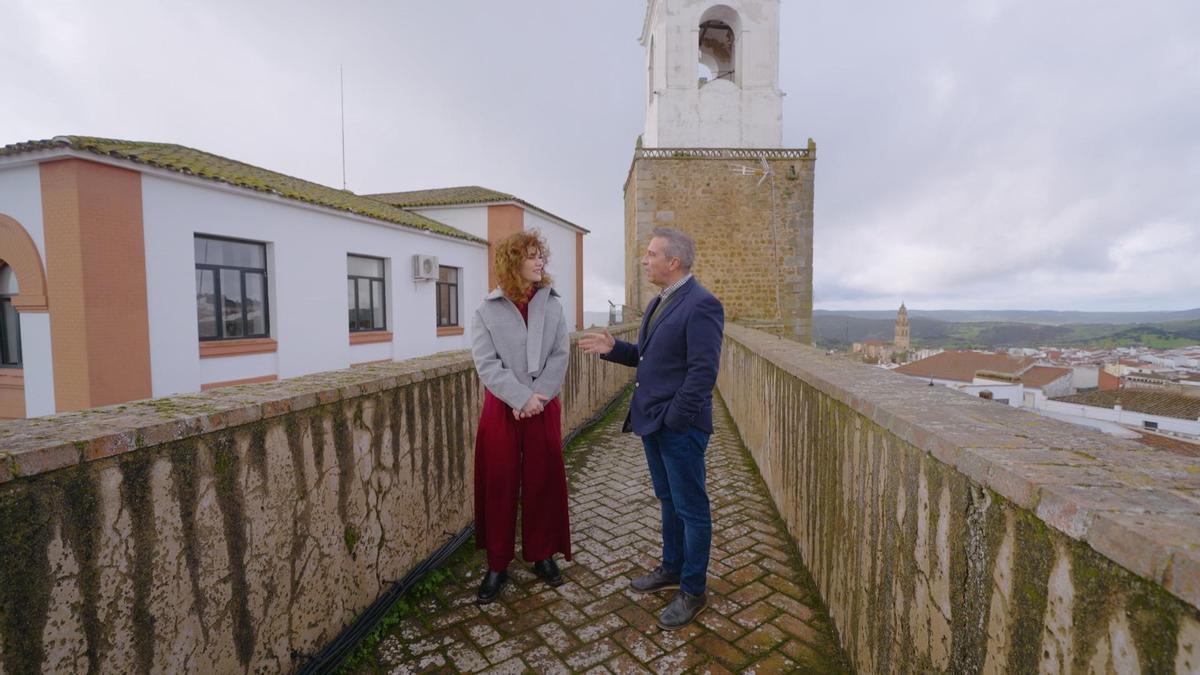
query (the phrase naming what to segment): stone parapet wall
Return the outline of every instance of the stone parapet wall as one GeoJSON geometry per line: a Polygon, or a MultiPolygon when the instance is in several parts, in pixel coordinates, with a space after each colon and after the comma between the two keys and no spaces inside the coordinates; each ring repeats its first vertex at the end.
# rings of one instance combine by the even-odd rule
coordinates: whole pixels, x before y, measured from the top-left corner
{"type": "Polygon", "coordinates": [[[1165,453],[860,364],[741,326],[727,325],[718,387],[837,625],[841,640],[858,672],[1108,672],[1133,673],[1200,672],[1200,468],[1195,459],[1165,453]]]}
{"type": "MultiPolygon", "coordinates": [[[[385,590],[472,521],[473,441],[483,393],[467,352],[451,352],[424,358],[27,420],[0,423],[0,675],[33,672],[287,672],[318,651],[385,590]]],[[[627,386],[634,371],[578,354],[574,341],[563,395],[564,432],[588,421],[627,386]]],[[[637,326],[622,326],[613,333],[633,340],[637,326]]]]}

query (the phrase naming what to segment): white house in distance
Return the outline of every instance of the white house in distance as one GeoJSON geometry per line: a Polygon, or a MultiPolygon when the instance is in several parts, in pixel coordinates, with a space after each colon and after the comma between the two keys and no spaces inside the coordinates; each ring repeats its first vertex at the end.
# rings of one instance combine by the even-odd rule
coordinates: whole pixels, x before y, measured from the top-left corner
{"type": "Polygon", "coordinates": [[[956,389],[969,394],[1001,402],[1013,407],[1038,408],[1046,399],[1075,393],[1071,369],[1037,364],[1036,359],[999,353],[951,350],[899,366],[894,372],[956,389]]]}
{"type": "Polygon", "coordinates": [[[1190,454],[1200,456],[1200,398],[1174,392],[1137,389],[1120,389],[1105,391],[1094,391],[1056,398],[1043,404],[1043,412],[1064,420],[1108,430],[1105,425],[1114,425],[1155,434],[1165,434],[1197,443],[1190,454]]]}
{"type": "Polygon", "coordinates": [[[549,268],[573,323],[582,324],[582,228],[515,197],[474,187],[400,194],[442,194],[443,204],[405,208],[178,145],[69,136],[0,147],[0,418],[30,417],[250,382],[260,382],[467,347],[469,316],[491,287],[488,243],[522,228],[540,227],[554,253],[549,268]]]}

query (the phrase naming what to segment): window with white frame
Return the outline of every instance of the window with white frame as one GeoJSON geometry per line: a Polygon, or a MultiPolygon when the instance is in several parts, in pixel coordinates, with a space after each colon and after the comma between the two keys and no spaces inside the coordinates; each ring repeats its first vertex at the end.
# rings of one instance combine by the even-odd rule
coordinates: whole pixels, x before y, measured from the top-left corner
{"type": "Polygon", "coordinates": [[[201,341],[265,337],[269,336],[266,248],[265,244],[261,243],[196,235],[195,240],[195,251],[198,333],[201,341]]]}
{"type": "Polygon", "coordinates": [[[378,258],[354,255],[348,255],[348,275],[347,280],[349,315],[349,331],[354,332],[379,331],[386,330],[385,260],[378,258]]]}

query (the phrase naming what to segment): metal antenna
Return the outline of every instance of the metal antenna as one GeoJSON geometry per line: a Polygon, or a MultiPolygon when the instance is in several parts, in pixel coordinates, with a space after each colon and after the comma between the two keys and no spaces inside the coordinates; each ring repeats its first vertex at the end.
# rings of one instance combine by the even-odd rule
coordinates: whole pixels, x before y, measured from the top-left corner
{"type": "Polygon", "coordinates": [[[339,64],[340,111],[341,111],[340,119],[341,125],[341,150],[343,190],[347,188],[346,174],[345,143],[345,126],[344,103],[344,70],[342,64],[339,64]]]}
{"type": "MultiPolygon", "coordinates": [[[[764,158],[760,158],[762,165],[761,172],[762,176],[759,180],[756,185],[760,187],[766,179],[772,175],[772,171],[771,168],[764,158]]],[[[774,190],[772,193],[774,200],[774,190]]],[[[774,203],[773,208],[774,210],[774,203]]]]}
{"type": "MultiPolygon", "coordinates": [[[[761,176],[755,185],[760,188],[764,182],[770,179],[771,209],[771,216],[770,220],[775,264],[779,266],[779,239],[777,217],[777,204],[776,189],[773,170],[765,158],[760,156],[760,167],[755,167],[737,164],[730,167],[733,173],[745,176],[761,176]]],[[[775,287],[776,305],[780,320],[783,321],[781,278],[777,271],[775,279],[775,287]]]]}

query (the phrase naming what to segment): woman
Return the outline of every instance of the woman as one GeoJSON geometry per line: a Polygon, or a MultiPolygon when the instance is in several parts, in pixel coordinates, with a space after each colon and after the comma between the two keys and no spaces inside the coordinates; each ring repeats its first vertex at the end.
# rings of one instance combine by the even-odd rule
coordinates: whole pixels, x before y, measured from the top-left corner
{"type": "Polygon", "coordinates": [[[563,308],[544,268],[550,252],[537,230],[518,232],[498,242],[493,254],[499,286],[482,301],[472,324],[474,362],[486,390],[475,450],[475,546],[487,550],[488,570],[478,591],[478,603],[488,604],[497,598],[507,578],[507,566],[513,558],[517,507],[520,500],[522,519],[522,557],[533,564],[534,573],[552,587],[564,583],[552,555],[559,553],[571,560],[565,469],[562,456],[559,394],[565,375],[569,354],[569,332],[563,308]]]}

